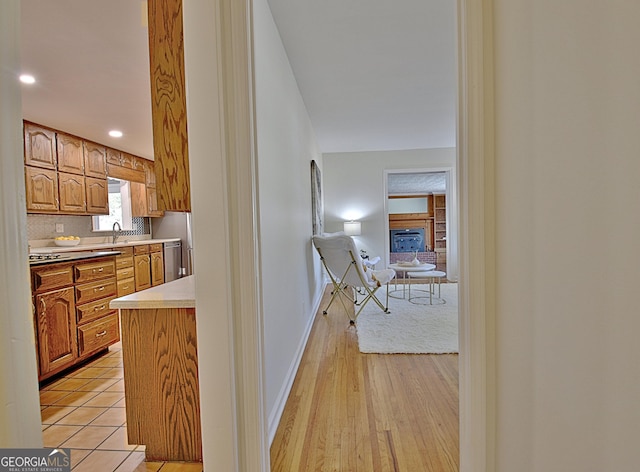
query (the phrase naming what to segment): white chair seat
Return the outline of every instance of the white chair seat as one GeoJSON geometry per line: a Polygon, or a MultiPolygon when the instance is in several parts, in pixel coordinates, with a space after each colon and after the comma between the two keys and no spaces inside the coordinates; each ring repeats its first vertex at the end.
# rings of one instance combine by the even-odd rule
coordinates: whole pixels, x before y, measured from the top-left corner
{"type": "Polygon", "coordinates": [[[327,307],[323,310],[323,314],[327,314],[329,308],[337,298],[349,316],[351,324],[354,324],[356,319],[368,302],[372,300],[384,313],[389,313],[388,306],[388,286],[386,292],[386,305],[379,300],[375,294],[382,285],[387,285],[395,276],[395,270],[389,269],[376,271],[371,268],[367,268],[359,254],[353,238],[343,233],[334,233],[313,236],[312,240],[333,286],[332,295],[327,307]],[[354,304],[355,315],[352,319],[345,300],[354,304]],[[364,295],[363,299],[358,302],[358,294],[364,295]]]}

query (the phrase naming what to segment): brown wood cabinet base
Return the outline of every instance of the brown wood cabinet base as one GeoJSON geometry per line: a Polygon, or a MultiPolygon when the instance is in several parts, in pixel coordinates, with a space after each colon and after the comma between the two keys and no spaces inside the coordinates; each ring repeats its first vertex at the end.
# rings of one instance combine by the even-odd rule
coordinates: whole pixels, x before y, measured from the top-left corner
{"type": "Polygon", "coordinates": [[[195,309],[190,308],[158,309],[121,309],[121,318],[127,428],[129,444],[145,445],[146,461],[202,461],[202,451],[199,396],[195,309]]]}
{"type": "Polygon", "coordinates": [[[117,312],[109,309],[109,303],[117,294],[115,256],[99,257],[94,259],[50,264],[31,268],[31,280],[34,308],[39,374],[38,380],[41,382],[81,362],[119,340],[119,320],[117,312]]]}

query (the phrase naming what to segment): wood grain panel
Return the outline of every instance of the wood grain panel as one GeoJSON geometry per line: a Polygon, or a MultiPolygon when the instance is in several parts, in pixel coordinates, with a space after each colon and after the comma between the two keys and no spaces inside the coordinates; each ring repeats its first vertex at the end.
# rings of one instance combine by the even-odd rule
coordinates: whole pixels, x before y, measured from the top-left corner
{"type": "Polygon", "coordinates": [[[58,172],[59,196],[59,208],[61,212],[76,213],[86,213],[86,199],[85,176],[58,172]]]}
{"type": "Polygon", "coordinates": [[[58,181],[58,173],[54,170],[44,169],[36,167],[25,166],[26,205],[28,213],[34,212],[51,213],[58,212],[59,204],[58,181]]]}
{"type": "Polygon", "coordinates": [[[63,368],[73,363],[78,356],[73,287],[44,293],[35,296],[36,312],[36,322],[38,337],[39,360],[40,374],[44,375],[56,369],[63,368]]]}
{"type": "Polygon", "coordinates": [[[165,309],[121,310],[124,374],[128,443],[145,445],[146,460],[185,461],[202,461],[202,456],[195,309],[165,309]]]}
{"type": "Polygon", "coordinates": [[[76,282],[81,283],[92,281],[114,276],[116,273],[115,259],[112,257],[108,257],[110,258],[78,264],[75,267],[74,273],[76,282]]]}
{"type": "Polygon", "coordinates": [[[85,175],[91,177],[105,179],[106,177],[106,147],[95,143],[84,141],[83,147],[84,163],[85,175]]]}
{"type": "Polygon", "coordinates": [[[91,214],[109,214],[108,189],[108,184],[107,179],[103,179],[90,177],[85,177],[87,212],[91,214]]]}
{"type": "Polygon", "coordinates": [[[114,295],[109,297],[101,299],[88,303],[82,305],[76,306],[77,318],[77,323],[79,324],[88,322],[106,316],[110,311],[109,304],[116,296],[114,295]]]}
{"type": "Polygon", "coordinates": [[[84,167],[83,144],[81,139],[73,136],[58,132],[56,135],[58,170],[60,172],[66,172],[84,175],[84,167]]]}
{"type": "Polygon", "coordinates": [[[70,264],[56,264],[52,266],[32,269],[32,289],[37,292],[42,292],[53,289],[66,286],[73,284],[73,266],[70,264]]]}
{"type": "Polygon", "coordinates": [[[135,291],[140,291],[151,287],[151,260],[149,254],[139,254],[134,256],[135,291]]]}
{"type": "Polygon", "coordinates": [[[24,121],[24,152],[25,164],[50,169],[56,169],[57,163],[57,158],[55,136],[55,131],[30,123],[24,121]]]}
{"type": "Polygon", "coordinates": [[[97,300],[112,296],[117,294],[117,286],[116,277],[80,285],[76,285],[76,303],[81,304],[96,300],[97,300]]]}
{"type": "Polygon", "coordinates": [[[147,199],[145,184],[136,182],[130,182],[131,208],[131,213],[133,217],[143,217],[148,216],[147,199]]]}
{"type": "Polygon", "coordinates": [[[116,269],[119,273],[120,269],[128,268],[132,268],[133,266],[133,255],[127,255],[123,256],[117,256],[116,259],[116,269]]]}
{"type": "Polygon", "coordinates": [[[108,176],[119,179],[134,182],[144,183],[145,179],[144,172],[112,164],[107,162],[107,172],[108,176]]]}
{"type": "Polygon", "coordinates": [[[154,162],[159,210],[180,211],[190,211],[190,190],[184,62],[183,26],[182,13],[182,0],[166,0],[161,2],[153,1],[148,2],[148,18],[153,130],[154,162]]]}
{"type": "Polygon", "coordinates": [[[135,292],[135,280],[134,276],[129,278],[117,278],[117,297],[121,297],[135,292]]]}
{"type": "Polygon", "coordinates": [[[84,356],[104,348],[120,340],[119,320],[117,311],[111,311],[111,313],[97,320],[78,327],[78,348],[80,356],[84,356]]]}

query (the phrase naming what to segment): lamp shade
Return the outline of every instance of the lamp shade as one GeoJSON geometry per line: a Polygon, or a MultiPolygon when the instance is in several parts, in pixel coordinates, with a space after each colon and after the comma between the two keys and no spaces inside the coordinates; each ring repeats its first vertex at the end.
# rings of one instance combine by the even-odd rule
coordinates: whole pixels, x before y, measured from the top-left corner
{"type": "Polygon", "coordinates": [[[357,221],[347,221],[349,222],[344,222],[344,231],[346,235],[352,236],[356,236],[361,234],[361,222],[357,221]]]}

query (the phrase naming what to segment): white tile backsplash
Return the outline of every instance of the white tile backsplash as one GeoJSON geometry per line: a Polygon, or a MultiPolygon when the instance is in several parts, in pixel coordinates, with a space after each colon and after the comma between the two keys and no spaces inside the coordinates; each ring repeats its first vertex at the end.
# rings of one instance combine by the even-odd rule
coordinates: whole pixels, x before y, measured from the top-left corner
{"type": "MultiPolygon", "coordinates": [[[[91,216],[57,215],[35,215],[29,214],[27,217],[27,235],[29,240],[35,240],[52,239],[58,236],[69,235],[78,236],[82,238],[101,236],[105,232],[92,232],[91,216]],[[56,233],[56,224],[60,224],[64,225],[64,233],[56,233]]],[[[133,222],[134,230],[121,232],[121,236],[129,236],[150,235],[151,231],[149,220],[148,218],[134,217],[133,222]]]]}

